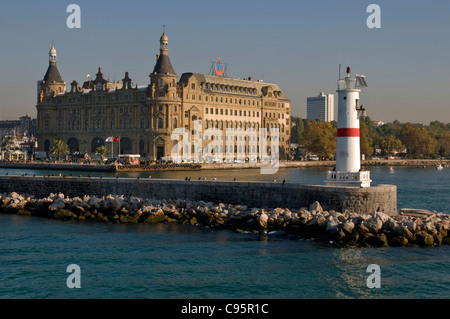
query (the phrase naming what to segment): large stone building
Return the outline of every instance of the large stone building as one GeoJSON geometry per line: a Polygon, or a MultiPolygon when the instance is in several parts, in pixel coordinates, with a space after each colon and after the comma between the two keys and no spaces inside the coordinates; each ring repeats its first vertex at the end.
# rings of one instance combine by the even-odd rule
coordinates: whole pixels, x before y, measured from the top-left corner
{"type": "MultiPolygon", "coordinates": [[[[43,80],[38,82],[38,99],[37,106],[39,151],[48,151],[52,142],[57,139],[62,139],[68,144],[72,153],[77,152],[93,154],[98,146],[105,145],[106,137],[120,137],[120,154],[139,154],[157,159],[171,155],[173,146],[178,142],[171,139],[172,131],[177,128],[185,128],[193,134],[195,121],[202,120],[202,132],[209,128],[216,128],[222,131],[224,137],[219,149],[210,149],[212,156],[217,151],[226,152],[226,129],[235,128],[249,129],[254,127],[257,132],[262,128],[270,129],[279,128],[279,139],[280,155],[288,153],[290,142],[290,125],[291,103],[276,84],[255,81],[251,78],[243,79],[235,79],[221,76],[190,73],[184,73],[179,80],[168,55],[168,38],[164,33],[160,40],[160,53],[153,71],[150,75],[150,84],[145,86],[133,85],[128,71],[121,82],[110,82],[106,80],[100,67],[94,80],[90,79],[81,85],[77,81],[73,81],[68,89],[56,66],[57,57],[55,47],[51,47],[49,66],[43,80]]],[[[246,155],[260,151],[249,146],[249,138],[244,138],[246,155]]],[[[202,144],[203,150],[211,141],[204,136],[202,144]]],[[[115,145],[114,156],[119,151],[119,147],[115,145]]]]}

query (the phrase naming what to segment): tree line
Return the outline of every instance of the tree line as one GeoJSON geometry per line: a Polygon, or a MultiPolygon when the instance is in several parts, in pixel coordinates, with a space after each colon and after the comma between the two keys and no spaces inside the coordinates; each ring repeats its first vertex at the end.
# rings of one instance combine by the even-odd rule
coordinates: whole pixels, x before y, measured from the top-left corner
{"type": "MultiPolygon", "coordinates": [[[[371,120],[369,116],[360,118],[360,137],[361,153],[368,157],[374,155],[384,155],[384,156],[396,154],[408,158],[437,158],[450,156],[450,123],[443,123],[439,121],[434,121],[427,125],[416,123],[402,123],[397,120],[383,125],[378,125],[371,120]]],[[[330,122],[322,122],[296,117],[292,117],[293,126],[291,132],[291,142],[304,146],[309,153],[328,158],[333,158],[336,153],[336,147],[337,125],[336,121],[330,122]]]]}

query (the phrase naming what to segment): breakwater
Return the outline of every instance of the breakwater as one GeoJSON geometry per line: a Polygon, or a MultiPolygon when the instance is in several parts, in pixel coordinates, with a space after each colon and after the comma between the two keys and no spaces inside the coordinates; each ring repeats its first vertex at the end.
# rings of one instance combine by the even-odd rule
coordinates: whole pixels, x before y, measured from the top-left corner
{"type": "Polygon", "coordinates": [[[361,214],[349,212],[325,211],[318,201],[309,206],[296,209],[259,207],[187,200],[159,200],[120,195],[69,197],[62,193],[54,194],[41,198],[32,195],[13,192],[0,194],[0,213],[43,217],[82,222],[94,221],[108,223],[143,223],[147,224],[164,223],[175,223],[200,226],[216,229],[233,229],[240,232],[246,231],[264,233],[279,231],[289,235],[322,241],[340,246],[386,247],[391,246],[431,246],[450,243],[449,231],[450,225],[450,215],[439,213],[429,213],[417,212],[411,215],[400,214],[393,217],[380,212],[373,212],[369,214],[361,214]]]}
{"type": "Polygon", "coordinates": [[[67,196],[72,197],[88,195],[93,196],[107,196],[111,194],[120,194],[153,199],[190,200],[220,203],[245,205],[253,207],[286,207],[290,209],[297,209],[301,207],[307,207],[317,201],[327,210],[344,211],[348,210],[355,213],[366,214],[375,211],[381,212],[392,216],[397,215],[397,187],[392,185],[381,185],[374,187],[362,188],[337,187],[321,185],[306,185],[290,183],[202,181],[169,180],[118,178],[60,177],[0,176],[0,193],[11,192],[30,194],[40,198],[46,197],[51,193],[63,193],[67,196]]]}

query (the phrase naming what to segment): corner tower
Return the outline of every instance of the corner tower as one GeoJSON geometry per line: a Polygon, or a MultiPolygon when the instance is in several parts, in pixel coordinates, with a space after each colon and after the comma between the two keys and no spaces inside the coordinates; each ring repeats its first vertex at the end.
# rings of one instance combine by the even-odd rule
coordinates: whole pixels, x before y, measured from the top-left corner
{"type": "Polygon", "coordinates": [[[157,56],[156,64],[150,76],[151,84],[150,82],[149,91],[151,98],[150,104],[153,139],[149,146],[149,150],[152,150],[155,157],[159,159],[166,156],[170,156],[173,142],[170,135],[175,128],[182,127],[182,119],[181,100],[178,96],[177,83],[177,75],[170,60],[168,52],[168,38],[164,31],[160,39],[160,52],[157,56]]]}
{"type": "Polygon", "coordinates": [[[66,83],[63,81],[61,76],[57,67],[57,52],[53,44],[49,52],[49,66],[43,80],[38,81],[38,102],[41,103],[44,97],[53,97],[60,93],[65,93],[66,87],[66,83]]]}

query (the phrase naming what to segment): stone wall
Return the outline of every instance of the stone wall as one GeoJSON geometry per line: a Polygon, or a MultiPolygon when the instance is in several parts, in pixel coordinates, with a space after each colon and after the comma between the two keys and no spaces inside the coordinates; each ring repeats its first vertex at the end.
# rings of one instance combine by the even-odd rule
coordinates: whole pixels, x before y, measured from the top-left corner
{"type": "Polygon", "coordinates": [[[397,187],[392,185],[384,185],[368,188],[354,188],[312,185],[253,182],[186,181],[180,180],[165,180],[114,178],[45,177],[14,176],[0,176],[0,193],[6,193],[13,192],[26,193],[40,197],[45,197],[52,193],[62,193],[69,197],[88,195],[105,196],[111,194],[160,199],[176,199],[199,200],[232,204],[239,204],[254,207],[278,207],[295,209],[306,207],[318,200],[325,210],[348,211],[367,215],[375,211],[379,211],[392,216],[397,214],[397,187]]]}

